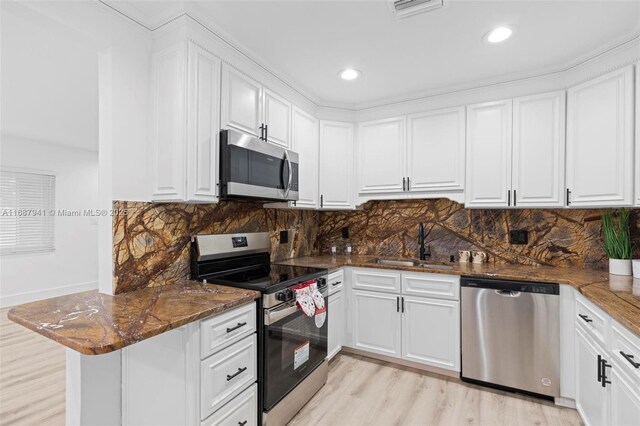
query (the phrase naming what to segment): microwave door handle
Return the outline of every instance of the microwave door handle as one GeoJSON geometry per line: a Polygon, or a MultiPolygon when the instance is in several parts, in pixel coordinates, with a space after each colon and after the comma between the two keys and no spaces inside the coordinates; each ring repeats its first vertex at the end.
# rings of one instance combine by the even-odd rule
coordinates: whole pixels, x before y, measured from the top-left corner
{"type": "Polygon", "coordinates": [[[285,192],[285,198],[288,197],[291,188],[292,182],[293,173],[292,172],[292,166],[289,155],[287,150],[285,149],[284,153],[285,161],[287,162],[288,172],[288,181],[285,192]]]}

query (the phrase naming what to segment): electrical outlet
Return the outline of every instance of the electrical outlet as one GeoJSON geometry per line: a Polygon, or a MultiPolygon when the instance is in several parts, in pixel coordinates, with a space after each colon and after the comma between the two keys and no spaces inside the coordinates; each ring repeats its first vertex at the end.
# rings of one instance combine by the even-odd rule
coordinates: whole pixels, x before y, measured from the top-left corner
{"type": "Polygon", "coordinates": [[[524,245],[528,244],[528,231],[526,230],[511,230],[510,233],[510,243],[513,244],[520,245],[524,245]]]}
{"type": "Polygon", "coordinates": [[[279,238],[279,243],[282,244],[287,244],[289,240],[289,234],[288,230],[282,230],[284,231],[280,231],[279,238]]]}
{"type": "Polygon", "coordinates": [[[341,228],[341,234],[343,239],[348,239],[349,237],[349,229],[348,227],[345,227],[341,228]]]}

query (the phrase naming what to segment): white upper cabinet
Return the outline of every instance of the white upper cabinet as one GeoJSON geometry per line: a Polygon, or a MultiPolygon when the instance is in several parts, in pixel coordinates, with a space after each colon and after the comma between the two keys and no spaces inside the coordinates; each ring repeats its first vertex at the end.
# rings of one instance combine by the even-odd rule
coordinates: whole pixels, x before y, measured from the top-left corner
{"type": "Polygon", "coordinates": [[[354,208],[353,195],[353,127],[351,123],[327,121],[320,121],[320,170],[319,174],[320,202],[320,208],[333,210],[354,208]]]}
{"type": "Polygon", "coordinates": [[[465,163],[465,111],[464,107],[455,108],[416,114],[408,116],[407,121],[408,134],[407,139],[407,176],[409,180],[408,185],[410,191],[439,191],[460,190],[464,189],[465,163]]]}
{"type": "Polygon", "coordinates": [[[206,202],[215,200],[217,196],[219,139],[220,129],[220,74],[221,64],[220,60],[194,44],[189,44],[188,59],[188,75],[187,160],[187,199],[206,202]]]}
{"type": "Polygon", "coordinates": [[[512,205],[520,207],[559,207],[565,205],[565,188],[564,184],[565,156],[565,93],[562,91],[518,98],[513,100],[513,144],[512,205]]]}
{"type": "Polygon", "coordinates": [[[309,208],[317,208],[319,205],[319,197],[318,193],[319,189],[319,127],[318,120],[301,110],[294,107],[292,115],[292,149],[299,154],[299,198],[295,205],[296,207],[309,208]]]}
{"type": "Polygon", "coordinates": [[[184,84],[186,68],[184,47],[181,43],[153,54],[152,59],[152,85],[153,107],[152,130],[152,199],[158,201],[177,201],[184,200],[186,189],[184,185],[186,147],[184,138],[185,130],[185,91],[184,84]]]}
{"type": "Polygon", "coordinates": [[[262,139],[266,138],[267,142],[286,148],[291,148],[291,132],[292,104],[284,98],[264,87],[258,82],[250,78],[234,68],[225,64],[222,70],[221,124],[223,129],[232,128],[262,139]]]}
{"type": "Polygon", "coordinates": [[[213,202],[217,201],[219,120],[220,114],[220,60],[202,48],[192,43],[181,43],[153,54],[152,60],[153,86],[152,157],[152,201],[174,201],[213,202]]]}
{"type": "Polygon", "coordinates": [[[265,88],[263,93],[264,105],[264,116],[265,132],[268,142],[286,148],[291,148],[291,116],[292,106],[287,100],[272,92],[265,88]]]}
{"type": "Polygon", "coordinates": [[[570,207],[624,206],[633,204],[633,67],[629,66],[624,68],[571,88],[568,91],[567,122],[567,185],[570,207]]]}
{"type": "Polygon", "coordinates": [[[508,207],[511,203],[511,153],[512,131],[512,100],[490,102],[467,106],[467,142],[466,199],[465,206],[470,207],[508,207]]]}
{"type": "Polygon", "coordinates": [[[406,121],[405,117],[398,117],[359,124],[357,162],[358,160],[358,194],[377,193],[401,193],[407,189],[406,158],[406,140],[405,133],[406,121]]]}
{"type": "Polygon", "coordinates": [[[221,123],[223,128],[232,128],[256,137],[262,137],[262,86],[257,82],[253,80],[234,68],[225,64],[222,69],[222,90],[221,113],[221,123]]]}

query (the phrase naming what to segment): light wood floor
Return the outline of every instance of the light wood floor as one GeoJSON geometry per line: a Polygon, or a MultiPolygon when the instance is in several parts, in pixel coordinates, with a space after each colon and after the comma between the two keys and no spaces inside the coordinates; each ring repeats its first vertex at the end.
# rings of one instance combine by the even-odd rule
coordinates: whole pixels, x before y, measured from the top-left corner
{"type": "MultiPolygon", "coordinates": [[[[580,425],[581,421],[575,410],[561,408],[538,400],[464,384],[456,379],[451,379],[362,357],[340,354],[331,362],[328,382],[292,421],[290,425],[354,426],[367,425],[509,425],[580,425]]],[[[65,424],[65,353],[63,347],[6,319],[6,309],[0,313],[0,425],[43,425],[50,426],[65,424]]]]}
{"type": "Polygon", "coordinates": [[[582,425],[580,418],[575,410],[557,407],[551,403],[467,384],[457,380],[358,356],[341,354],[331,361],[328,382],[288,425],[330,425],[334,426],[377,425],[528,425],[582,425]]]}
{"type": "Polygon", "coordinates": [[[65,352],[62,346],[6,319],[7,309],[2,309],[0,313],[0,425],[18,425],[22,426],[41,425],[53,426],[65,424],[65,352]]]}

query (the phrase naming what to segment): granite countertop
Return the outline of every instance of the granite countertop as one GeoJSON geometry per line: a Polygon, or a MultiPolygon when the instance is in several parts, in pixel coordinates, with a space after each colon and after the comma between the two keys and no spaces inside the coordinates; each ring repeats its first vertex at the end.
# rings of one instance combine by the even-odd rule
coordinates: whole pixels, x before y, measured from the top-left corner
{"type": "Polygon", "coordinates": [[[184,281],[179,283],[146,288],[113,296],[100,293],[96,290],[83,292],[20,305],[13,308],[7,313],[9,319],[59,343],[86,355],[92,355],[108,353],[195,321],[253,301],[261,296],[259,292],[212,284],[204,284],[193,281],[184,281]]]}
{"type": "Polygon", "coordinates": [[[570,285],[635,334],[640,336],[640,279],[635,279],[631,277],[611,275],[605,271],[571,268],[502,264],[488,264],[448,263],[453,269],[437,269],[419,266],[405,267],[371,263],[382,256],[365,256],[361,255],[345,256],[331,256],[327,255],[298,258],[278,263],[294,265],[325,268],[331,270],[346,266],[400,270],[469,276],[480,278],[497,278],[501,279],[556,283],[570,285]]]}

